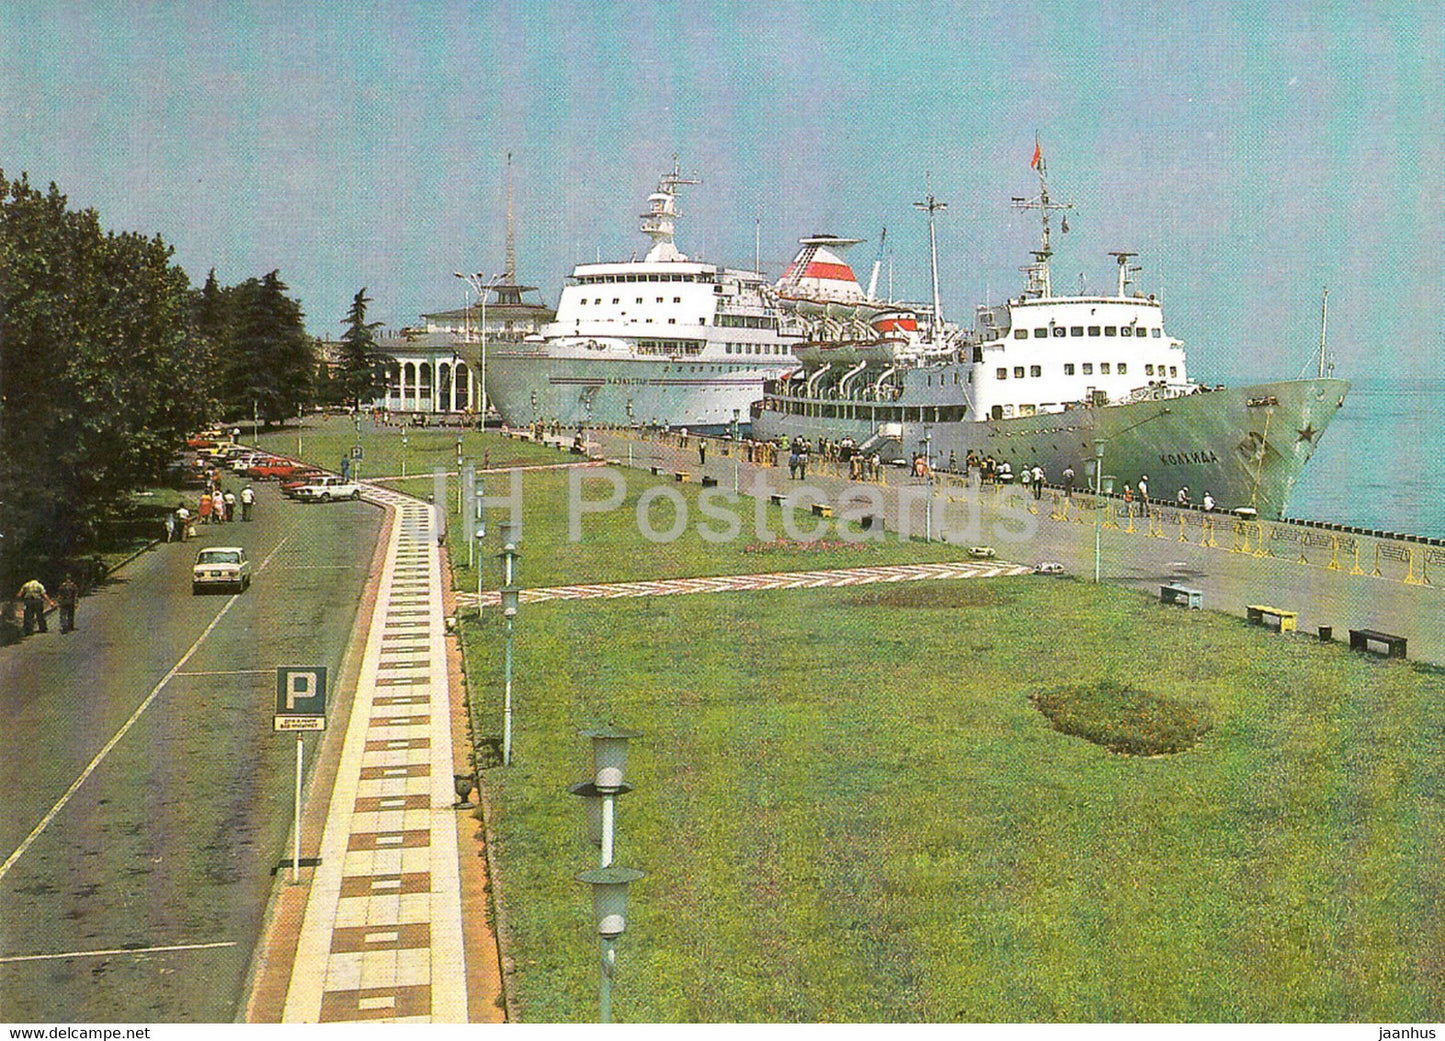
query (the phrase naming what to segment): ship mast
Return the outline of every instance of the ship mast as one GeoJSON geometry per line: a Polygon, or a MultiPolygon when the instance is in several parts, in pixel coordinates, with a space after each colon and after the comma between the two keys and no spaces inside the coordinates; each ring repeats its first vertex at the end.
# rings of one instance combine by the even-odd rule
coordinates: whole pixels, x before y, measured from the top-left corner
{"type": "MultiPolygon", "coordinates": [[[[1015,197],[1011,200],[1015,208],[1021,210],[1036,209],[1040,211],[1042,230],[1041,248],[1032,252],[1036,261],[1022,269],[1027,278],[1026,295],[1032,294],[1044,298],[1052,297],[1051,275],[1049,261],[1052,255],[1050,215],[1052,211],[1069,211],[1073,204],[1057,202],[1049,194],[1046,166],[1036,134],[1036,149],[1030,165],[1037,171],[1039,182],[1039,195],[1031,199],[1015,197]]],[[[1061,231],[1067,233],[1069,229],[1066,213],[1061,222],[1061,231]]]]}
{"type": "Polygon", "coordinates": [[[676,249],[674,242],[675,221],[679,214],[676,208],[677,189],[684,185],[696,185],[702,183],[696,178],[686,178],[682,174],[675,154],[672,172],[663,175],[655,192],[648,197],[649,211],[639,216],[642,222],[642,231],[653,239],[653,244],[646,257],[646,262],[683,260],[687,258],[676,249]]]}
{"type": "Polygon", "coordinates": [[[1320,340],[1318,362],[1318,378],[1324,379],[1326,373],[1326,332],[1328,299],[1329,291],[1327,286],[1323,291],[1320,340]]]}
{"type": "Polygon", "coordinates": [[[935,341],[942,324],[941,303],[939,290],[935,222],[936,212],[946,209],[948,204],[939,202],[932,193],[930,181],[925,201],[914,203],[915,208],[927,212],[929,222],[933,300],[933,307],[930,322],[930,340],[935,341]]]}

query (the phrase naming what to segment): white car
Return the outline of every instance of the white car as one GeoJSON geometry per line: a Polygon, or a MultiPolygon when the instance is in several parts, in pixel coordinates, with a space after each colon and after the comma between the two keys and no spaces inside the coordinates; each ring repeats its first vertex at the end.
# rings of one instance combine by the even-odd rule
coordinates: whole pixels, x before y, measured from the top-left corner
{"type": "Polygon", "coordinates": [[[252,570],[244,549],[240,547],[213,547],[200,550],[193,571],[192,594],[197,594],[208,588],[220,587],[233,588],[243,592],[250,586],[252,570]]]}
{"type": "Polygon", "coordinates": [[[361,487],[356,483],[337,476],[326,476],[293,490],[292,497],[301,502],[329,502],[344,499],[359,500],[361,496],[361,487]]]}

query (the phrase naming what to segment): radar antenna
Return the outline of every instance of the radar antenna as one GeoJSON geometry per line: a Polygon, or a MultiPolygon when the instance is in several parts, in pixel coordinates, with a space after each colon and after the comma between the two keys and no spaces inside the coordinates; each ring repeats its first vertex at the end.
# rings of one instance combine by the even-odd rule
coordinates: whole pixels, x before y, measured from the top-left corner
{"type": "Polygon", "coordinates": [[[648,198],[649,211],[639,216],[643,223],[641,230],[653,239],[653,245],[645,259],[649,262],[687,259],[676,248],[674,243],[675,221],[680,214],[676,208],[677,189],[684,185],[696,185],[702,183],[696,176],[689,178],[682,175],[678,161],[678,156],[674,155],[674,165],[672,171],[663,175],[656,190],[648,198]]]}
{"type": "Polygon", "coordinates": [[[1138,266],[1132,266],[1128,263],[1129,259],[1138,256],[1138,252],[1110,251],[1109,255],[1115,257],[1118,268],[1118,282],[1117,295],[1122,298],[1127,296],[1127,287],[1134,282],[1133,276],[1139,273],[1142,269],[1138,266]]]}
{"type": "Polygon", "coordinates": [[[1023,268],[1027,278],[1026,295],[1031,294],[1044,298],[1052,297],[1051,277],[1049,261],[1053,253],[1051,245],[1051,212],[1064,211],[1061,227],[1062,232],[1067,233],[1069,229],[1066,212],[1073,208],[1072,204],[1055,201],[1050,195],[1047,179],[1047,168],[1037,133],[1036,146],[1030,166],[1037,171],[1039,182],[1039,194],[1032,198],[1015,197],[1011,200],[1015,208],[1021,210],[1039,210],[1042,224],[1041,248],[1033,251],[1034,263],[1023,268]]]}

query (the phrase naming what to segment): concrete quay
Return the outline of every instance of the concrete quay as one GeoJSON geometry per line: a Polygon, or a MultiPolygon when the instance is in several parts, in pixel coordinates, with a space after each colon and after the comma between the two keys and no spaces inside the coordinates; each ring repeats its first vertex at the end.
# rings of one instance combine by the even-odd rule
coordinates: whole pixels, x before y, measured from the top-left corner
{"type": "MultiPolygon", "coordinates": [[[[1203,607],[1244,618],[1248,604],[1265,604],[1297,613],[1300,634],[1317,635],[1321,626],[1333,629],[1333,640],[1348,642],[1350,629],[1373,629],[1407,637],[1409,659],[1445,665],[1445,549],[1419,542],[1329,530],[1297,522],[1243,521],[1228,515],[1156,506],[1126,516],[1121,499],[1106,497],[1099,502],[1099,579],[1159,596],[1159,586],[1177,581],[1203,592],[1203,607]]],[[[841,514],[881,513],[886,530],[924,537],[928,484],[898,467],[885,467],[881,482],[852,482],[845,468],[812,460],[805,480],[790,479],[784,454],[778,466],[753,464],[724,439],[707,439],[706,462],[699,462],[698,439],[625,430],[590,431],[589,452],[614,464],[674,475],[683,472],[692,483],[710,477],[722,493],[763,494],[797,500],[808,513],[812,500],[823,499],[841,514]]],[[[1058,561],[1069,574],[1088,581],[1095,573],[1095,515],[1093,497],[1076,492],[1072,499],[1049,487],[1037,502],[1018,489],[990,486],[970,488],[962,476],[939,474],[933,484],[933,537],[961,547],[991,546],[1000,560],[1028,564],[1058,561]]],[[[798,517],[802,530],[828,523],[825,517],[798,517]]]]}

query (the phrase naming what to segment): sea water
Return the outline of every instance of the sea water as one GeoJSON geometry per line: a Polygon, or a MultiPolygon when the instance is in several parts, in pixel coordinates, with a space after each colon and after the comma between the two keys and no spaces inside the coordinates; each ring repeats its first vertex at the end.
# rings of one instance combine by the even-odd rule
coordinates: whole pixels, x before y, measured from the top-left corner
{"type": "Polygon", "coordinates": [[[1289,517],[1334,522],[1358,527],[1445,538],[1445,380],[1409,380],[1374,378],[1354,380],[1343,407],[1331,421],[1292,495],[1287,512],[1289,517]]]}

